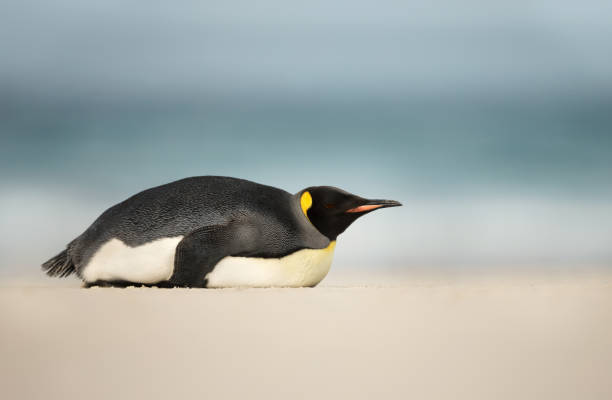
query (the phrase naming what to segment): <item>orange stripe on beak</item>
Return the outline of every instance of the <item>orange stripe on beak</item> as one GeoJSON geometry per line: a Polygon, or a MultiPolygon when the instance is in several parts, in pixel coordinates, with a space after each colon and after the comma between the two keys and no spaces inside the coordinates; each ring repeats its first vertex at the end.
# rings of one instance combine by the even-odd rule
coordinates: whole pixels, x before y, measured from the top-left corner
{"type": "Polygon", "coordinates": [[[379,204],[380,205],[365,205],[352,208],[346,211],[348,213],[353,213],[369,211],[383,206],[379,204]]]}

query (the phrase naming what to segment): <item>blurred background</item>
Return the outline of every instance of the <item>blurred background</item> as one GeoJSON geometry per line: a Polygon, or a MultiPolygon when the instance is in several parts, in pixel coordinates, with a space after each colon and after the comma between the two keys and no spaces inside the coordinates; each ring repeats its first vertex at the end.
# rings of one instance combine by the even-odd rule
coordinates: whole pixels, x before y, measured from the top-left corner
{"type": "Polygon", "coordinates": [[[579,268],[612,266],[612,4],[608,1],[389,1],[260,1],[183,1],[3,0],[0,9],[0,279],[43,279],[39,264],[60,251],[106,208],[141,190],[191,175],[230,175],[295,191],[311,185],[333,185],[363,196],[401,200],[405,207],[376,212],[358,221],[339,239],[333,271],[439,268],[579,268]]]}

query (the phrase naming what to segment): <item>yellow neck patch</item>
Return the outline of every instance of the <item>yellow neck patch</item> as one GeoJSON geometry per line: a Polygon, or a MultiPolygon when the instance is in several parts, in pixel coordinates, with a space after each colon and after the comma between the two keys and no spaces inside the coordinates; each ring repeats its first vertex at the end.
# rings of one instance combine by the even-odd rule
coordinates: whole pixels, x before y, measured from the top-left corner
{"type": "Polygon", "coordinates": [[[307,212],[308,210],[312,205],[312,199],[311,194],[307,191],[306,191],[301,195],[300,202],[301,208],[305,216],[308,218],[307,212]]]}

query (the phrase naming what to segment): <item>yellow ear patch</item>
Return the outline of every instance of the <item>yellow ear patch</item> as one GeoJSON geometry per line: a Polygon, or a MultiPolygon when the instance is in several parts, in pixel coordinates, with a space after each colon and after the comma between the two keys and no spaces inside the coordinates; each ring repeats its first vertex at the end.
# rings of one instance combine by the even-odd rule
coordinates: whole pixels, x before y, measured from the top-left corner
{"type": "Polygon", "coordinates": [[[304,214],[308,219],[307,210],[312,206],[312,199],[311,194],[307,191],[305,191],[301,196],[300,201],[301,207],[304,214]]]}

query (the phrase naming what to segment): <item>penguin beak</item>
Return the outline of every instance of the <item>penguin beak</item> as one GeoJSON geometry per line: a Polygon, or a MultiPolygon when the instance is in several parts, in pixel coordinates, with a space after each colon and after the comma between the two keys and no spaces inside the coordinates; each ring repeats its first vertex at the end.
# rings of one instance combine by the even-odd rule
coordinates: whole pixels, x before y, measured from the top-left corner
{"type": "Polygon", "coordinates": [[[359,213],[366,212],[381,208],[393,207],[402,206],[400,202],[393,200],[386,200],[377,199],[373,200],[365,200],[365,202],[358,206],[347,210],[346,213],[359,213]]]}

